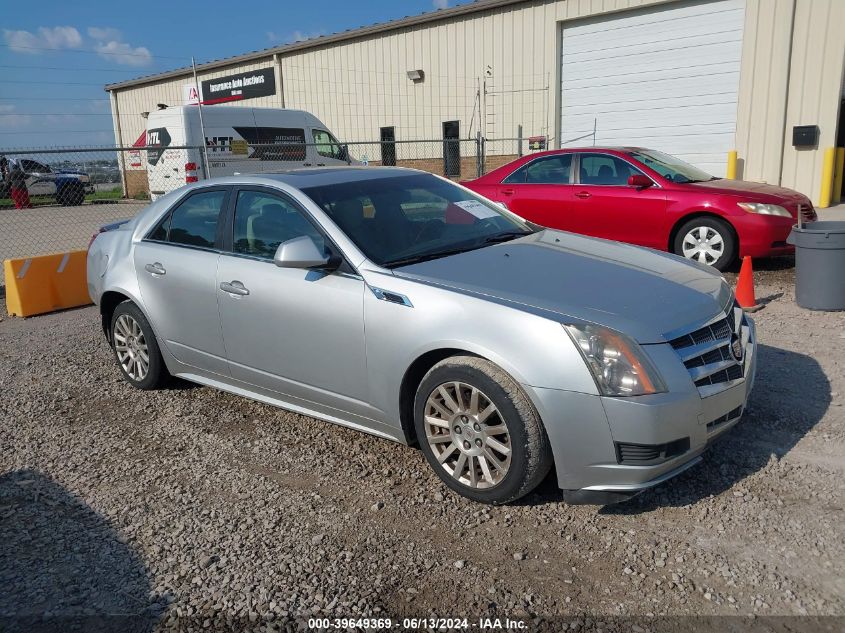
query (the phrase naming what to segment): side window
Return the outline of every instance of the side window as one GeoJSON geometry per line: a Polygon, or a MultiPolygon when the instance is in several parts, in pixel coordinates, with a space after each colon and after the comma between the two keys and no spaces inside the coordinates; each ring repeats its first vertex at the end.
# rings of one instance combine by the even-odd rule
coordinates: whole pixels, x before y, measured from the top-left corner
{"type": "Polygon", "coordinates": [[[538,159],[528,163],[506,178],[503,182],[511,184],[522,183],[545,184],[570,184],[570,175],[572,160],[572,154],[561,154],[538,159]]]}
{"type": "Polygon", "coordinates": [[[210,248],[214,247],[219,216],[226,194],[224,190],[216,190],[196,193],[192,195],[177,206],[161,221],[149,235],[148,239],[173,243],[210,248]]]}
{"type": "Polygon", "coordinates": [[[317,153],[321,156],[341,160],[342,151],[338,143],[331,134],[323,130],[313,129],[313,139],[316,146],[317,153]]]}
{"type": "Polygon", "coordinates": [[[629,176],[642,173],[623,160],[614,156],[603,154],[596,154],[582,153],[580,157],[580,164],[579,175],[581,184],[590,185],[627,185],[629,176]]]}
{"type": "Polygon", "coordinates": [[[246,190],[239,192],[235,209],[233,249],[235,253],[245,254],[263,258],[272,259],[281,243],[299,237],[307,235],[313,239],[319,248],[324,248],[324,240],[320,233],[301,212],[298,208],[283,198],[263,192],[246,190]]]}

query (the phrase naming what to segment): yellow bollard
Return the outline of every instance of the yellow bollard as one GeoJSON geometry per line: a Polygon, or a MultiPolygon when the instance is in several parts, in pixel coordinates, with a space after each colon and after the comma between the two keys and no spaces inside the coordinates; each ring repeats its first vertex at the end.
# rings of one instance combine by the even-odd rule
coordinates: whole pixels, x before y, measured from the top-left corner
{"type": "Polygon", "coordinates": [[[728,154],[727,166],[726,171],[726,179],[736,179],[737,173],[737,166],[738,154],[736,150],[731,150],[728,154]]]}
{"type": "Polygon", "coordinates": [[[830,206],[832,196],[833,184],[833,175],[835,159],[835,147],[830,147],[825,150],[823,165],[821,188],[818,207],[821,208],[826,208],[830,206]]]}
{"type": "Polygon", "coordinates": [[[832,202],[833,204],[837,204],[841,202],[841,197],[843,182],[843,177],[845,177],[845,147],[839,147],[836,151],[835,168],[833,185],[832,202]]]}

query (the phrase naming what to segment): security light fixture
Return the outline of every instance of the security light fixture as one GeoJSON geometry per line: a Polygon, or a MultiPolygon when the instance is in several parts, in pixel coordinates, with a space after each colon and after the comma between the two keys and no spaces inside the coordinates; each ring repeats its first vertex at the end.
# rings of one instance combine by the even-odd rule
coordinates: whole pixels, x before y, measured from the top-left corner
{"type": "Polygon", "coordinates": [[[406,73],[408,78],[414,83],[418,83],[423,81],[425,76],[423,69],[417,69],[411,70],[406,73]]]}
{"type": "Polygon", "coordinates": [[[163,103],[159,103],[157,104],[156,104],[158,109],[161,110],[168,108],[168,105],[163,103]]]}

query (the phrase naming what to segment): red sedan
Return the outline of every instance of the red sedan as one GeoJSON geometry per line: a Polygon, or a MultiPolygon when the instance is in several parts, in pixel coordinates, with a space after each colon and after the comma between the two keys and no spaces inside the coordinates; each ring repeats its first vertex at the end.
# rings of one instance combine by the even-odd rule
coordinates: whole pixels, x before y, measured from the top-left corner
{"type": "Polygon", "coordinates": [[[592,148],[555,150],[527,155],[479,178],[462,184],[488,198],[501,203],[525,219],[543,226],[669,251],[723,270],[739,256],[765,257],[786,254],[793,250],[785,241],[800,211],[805,223],[817,219],[811,201],[800,193],[771,185],[718,178],[665,153],[641,148],[592,148]]]}

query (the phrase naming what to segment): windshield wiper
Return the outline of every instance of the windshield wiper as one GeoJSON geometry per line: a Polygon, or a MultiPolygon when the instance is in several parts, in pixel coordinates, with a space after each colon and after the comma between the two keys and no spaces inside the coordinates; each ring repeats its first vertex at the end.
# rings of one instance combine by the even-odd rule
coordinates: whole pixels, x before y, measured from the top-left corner
{"type": "Polygon", "coordinates": [[[466,252],[479,248],[483,245],[474,245],[476,246],[465,247],[426,253],[392,260],[382,263],[384,267],[390,268],[419,263],[466,252]]]}
{"type": "Polygon", "coordinates": [[[513,231],[509,231],[485,237],[482,243],[487,244],[498,243],[508,241],[515,238],[522,237],[533,234],[533,232],[513,231]]]}

